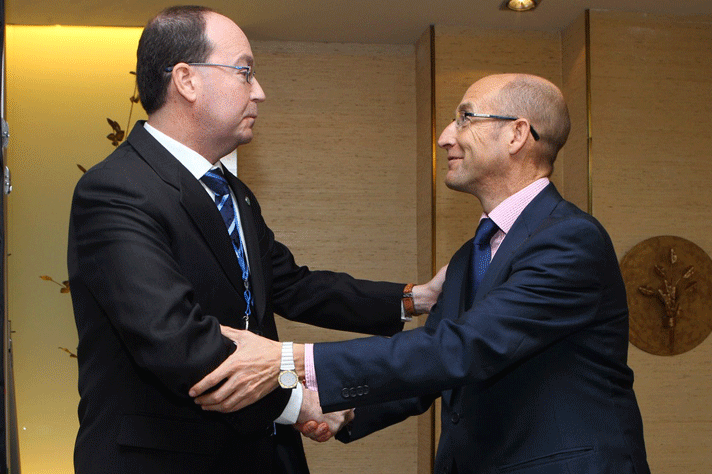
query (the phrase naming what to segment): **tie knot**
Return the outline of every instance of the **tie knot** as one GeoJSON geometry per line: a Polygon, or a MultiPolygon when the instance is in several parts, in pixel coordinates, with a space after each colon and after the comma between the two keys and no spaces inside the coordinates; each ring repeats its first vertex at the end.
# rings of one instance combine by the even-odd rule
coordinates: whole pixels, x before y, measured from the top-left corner
{"type": "Polygon", "coordinates": [[[498,229],[497,225],[489,218],[484,218],[486,219],[481,220],[476,231],[474,239],[474,244],[478,246],[488,245],[492,237],[498,229]]]}
{"type": "Polygon", "coordinates": [[[200,179],[205,184],[218,196],[223,196],[229,194],[229,187],[227,181],[224,176],[220,168],[216,168],[210,170],[203,175],[200,179]]]}

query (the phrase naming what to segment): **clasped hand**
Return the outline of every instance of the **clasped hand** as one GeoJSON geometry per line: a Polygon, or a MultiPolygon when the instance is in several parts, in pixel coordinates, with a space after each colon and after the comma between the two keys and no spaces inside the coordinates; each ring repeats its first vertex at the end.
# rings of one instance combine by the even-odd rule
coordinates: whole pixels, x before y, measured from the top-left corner
{"type": "MultiPolygon", "coordinates": [[[[205,410],[225,413],[237,411],[259,400],[276,388],[281,358],[281,343],[261,337],[250,332],[220,325],[222,334],[236,343],[236,350],[218,367],[191,388],[188,394],[205,410]],[[209,393],[205,392],[223,382],[221,386],[209,393]]],[[[304,389],[302,407],[295,427],[306,436],[316,441],[326,441],[336,434],[341,428],[353,419],[353,410],[349,410],[324,414],[321,409],[317,392],[304,389]]]]}
{"type": "Polygon", "coordinates": [[[221,333],[236,343],[236,350],[219,366],[190,389],[189,394],[204,410],[215,411],[226,413],[236,411],[259,400],[272,391],[278,386],[277,380],[281,359],[281,346],[279,342],[258,336],[248,331],[240,330],[221,325],[221,333]],[[222,382],[221,386],[209,393],[204,393],[222,382]]]}

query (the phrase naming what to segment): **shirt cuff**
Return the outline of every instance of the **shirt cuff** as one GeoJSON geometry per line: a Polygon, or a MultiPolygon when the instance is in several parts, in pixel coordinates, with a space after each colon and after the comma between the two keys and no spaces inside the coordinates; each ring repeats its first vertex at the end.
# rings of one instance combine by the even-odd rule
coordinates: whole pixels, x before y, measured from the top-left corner
{"type": "Polygon", "coordinates": [[[400,321],[406,323],[404,322],[408,322],[412,321],[412,316],[411,316],[406,313],[404,305],[402,299],[401,301],[401,314],[400,321]]]}
{"type": "Polygon", "coordinates": [[[281,415],[275,421],[276,424],[292,425],[297,422],[301,408],[303,397],[303,390],[302,386],[299,382],[296,388],[293,389],[289,400],[281,415]]]}
{"type": "Polygon", "coordinates": [[[313,350],[314,344],[305,344],[304,353],[305,375],[305,380],[306,388],[313,391],[318,392],[318,386],[315,369],[314,362],[314,354],[313,350]]]}

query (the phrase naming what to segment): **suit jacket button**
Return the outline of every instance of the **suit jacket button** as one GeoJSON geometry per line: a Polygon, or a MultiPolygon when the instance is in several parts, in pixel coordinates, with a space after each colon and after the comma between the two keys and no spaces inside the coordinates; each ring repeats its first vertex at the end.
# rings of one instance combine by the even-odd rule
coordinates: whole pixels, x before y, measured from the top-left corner
{"type": "Polygon", "coordinates": [[[345,398],[349,398],[349,389],[347,388],[343,388],[342,391],[342,397],[345,398]]]}
{"type": "Polygon", "coordinates": [[[353,386],[350,390],[350,394],[349,392],[350,397],[355,397],[357,396],[357,392],[356,388],[353,388],[353,386]]]}
{"type": "Polygon", "coordinates": [[[369,393],[369,386],[367,385],[363,385],[363,394],[366,395],[369,393]]]}
{"type": "Polygon", "coordinates": [[[460,417],[459,413],[455,412],[453,412],[451,416],[451,420],[453,424],[457,424],[459,422],[460,418],[460,417]]]}

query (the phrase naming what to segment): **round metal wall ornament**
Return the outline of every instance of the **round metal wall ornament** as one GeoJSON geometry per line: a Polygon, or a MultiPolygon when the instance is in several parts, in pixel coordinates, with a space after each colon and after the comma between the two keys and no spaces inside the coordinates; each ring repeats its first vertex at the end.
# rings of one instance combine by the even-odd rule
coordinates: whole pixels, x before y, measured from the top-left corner
{"type": "Polygon", "coordinates": [[[674,236],[656,236],[641,242],[632,248],[621,260],[621,269],[626,288],[630,315],[630,342],[643,351],[657,355],[677,355],[688,351],[702,343],[712,330],[712,259],[697,245],[683,238],[674,236]]]}

